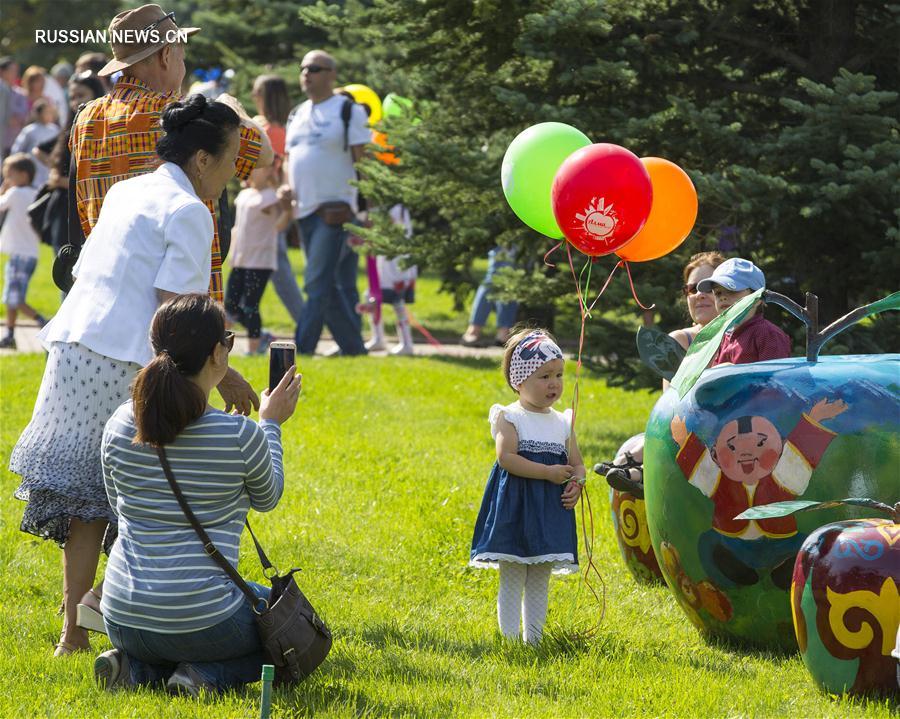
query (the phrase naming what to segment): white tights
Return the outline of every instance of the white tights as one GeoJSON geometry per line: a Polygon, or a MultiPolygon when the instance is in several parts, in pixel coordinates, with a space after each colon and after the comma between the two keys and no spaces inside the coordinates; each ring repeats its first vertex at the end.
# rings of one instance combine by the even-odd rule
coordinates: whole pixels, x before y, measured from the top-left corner
{"type": "MultiPolygon", "coordinates": [[[[400,300],[392,305],[396,315],[396,321],[399,345],[393,349],[395,354],[411,354],[414,348],[408,314],[404,300],[400,300]]],[[[376,319],[374,314],[370,315],[372,327],[372,338],[367,348],[374,349],[384,348],[385,340],[383,313],[382,307],[382,315],[376,319]]]]}
{"type": "Polygon", "coordinates": [[[547,613],[549,582],[551,571],[551,563],[527,564],[500,561],[500,578],[497,605],[500,630],[505,637],[519,638],[520,613],[523,630],[523,637],[526,642],[534,644],[540,641],[547,613]]]}

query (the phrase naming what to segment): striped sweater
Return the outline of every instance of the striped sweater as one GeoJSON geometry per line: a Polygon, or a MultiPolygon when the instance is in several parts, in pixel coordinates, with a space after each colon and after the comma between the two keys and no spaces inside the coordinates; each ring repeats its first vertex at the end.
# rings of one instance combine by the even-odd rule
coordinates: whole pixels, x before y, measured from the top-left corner
{"type": "MultiPolygon", "coordinates": [[[[153,447],[131,444],[136,431],[130,400],[118,408],[106,425],[102,442],[102,465],[108,499],[119,517],[118,536],[107,565],[101,606],[105,616],[117,624],[162,633],[183,633],[208,628],[230,617],[245,599],[242,593],[205,552],[201,542],[177,503],[153,447]]],[[[280,424],[265,419],[258,424],[246,417],[210,410],[186,428],[166,450],[174,475],[191,509],[225,558],[237,568],[240,539],[248,509],[267,512],[276,506],[284,489],[280,424]]]]}

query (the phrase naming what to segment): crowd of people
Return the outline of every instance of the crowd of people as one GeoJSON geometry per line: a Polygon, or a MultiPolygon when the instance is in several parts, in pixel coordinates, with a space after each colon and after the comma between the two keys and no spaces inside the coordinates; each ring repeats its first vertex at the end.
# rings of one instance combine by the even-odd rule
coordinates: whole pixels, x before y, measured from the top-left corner
{"type": "MultiPolygon", "coordinates": [[[[18,84],[16,62],[0,59],[0,145],[6,153],[0,208],[8,213],[0,234],[0,249],[9,255],[3,297],[8,309],[6,347],[13,347],[17,311],[41,324],[40,340],[49,352],[32,418],[14,446],[8,467],[22,479],[15,495],[25,503],[21,529],[63,547],[62,632],[54,653],[59,657],[90,649],[88,628],[107,632],[114,648],[96,657],[95,676],[102,686],[164,685],[177,692],[224,689],[257,679],[262,652],[251,605],[205,554],[161,472],[156,449],[165,446],[174,473],[204,527],[235,565],[247,510],[269,511],[277,505],[284,486],[280,426],[292,416],[301,386],[293,367],[273,390],[257,393],[229,363],[235,322],[247,330],[250,352],[260,352],[268,341],[258,306],[269,280],[297,324],[297,349],[312,355],[326,326],[342,355],[361,355],[384,344],[379,315],[368,348],[362,339],[357,250],[346,229],[360,211],[354,170],[371,138],[365,109],[337,91],[337,63],[324,50],[309,51],[300,62],[300,84],[307,99],[292,111],[285,80],[267,74],[256,79],[252,94],[258,115],[252,118],[232,96],[182,95],[187,44],[112,44],[112,59],[84,55],[74,68],[28,68],[18,84]],[[45,212],[47,242],[80,248],[61,307],[49,322],[27,305],[26,292],[37,261],[37,233],[28,223],[41,166],[54,209],[45,212]],[[305,256],[304,299],[291,268],[287,235],[297,229],[305,256]],[[234,176],[246,184],[237,196],[233,228],[223,225],[223,193],[234,176]],[[95,584],[100,551],[110,554],[104,579],[95,584]],[[208,404],[214,387],[225,401],[224,412],[208,404]],[[226,251],[232,268],[226,286],[221,268],[226,251]]],[[[495,341],[505,347],[503,370],[517,401],[489,410],[497,457],[476,523],[471,564],[499,568],[498,618],[502,634],[535,643],[542,635],[550,574],[578,571],[574,512],[586,474],[568,413],[552,409],[563,393],[563,353],[546,330],[514,331],[516,304],[491,301],[491,275],[516,258],[497,247],[475,303],[464,342],[478,344],[491,309],[498,315],[495,341]]],[[[684,293],[692,325],[672,335],[685,348],[717,313],[765,284],[761,271],[747,261],[705,252],[684,268],[684,293]]],[[[750,362],[790,354],[788,336],[763,318],[760,309],[729,334],[714,362],[750,362]]],[[[382,274],[383,299],[394,306],[401,331],[399,354],[412,353],[405,303],[413,300],[414,273],[384,261],[372,263],[382,274]]],[[[172,14],[149,4],[116,15],[110,30],[177,29],[172,14]]],[[[399,205],[390,209],[394,221],[411,232],[409,212],[399,205]]]]}
{"type": "MultiPolygon", "coordinates": [[[[236,323],[247,333],[247,354],[262,353],[275,337],[263,327],[260,306],[265,289],[270,283],[295,325],[299,352],[313,354],[325,327],[338,346],[333,355],[356,355],[387,349],[381,305],[394,307],[398,341],[391,354],[414,354],[414,346],[407,305],[414,302],[417,270],[396,259],[369,257],[369,291],[361,298],[356,285],[360,242],[337,219],[365,225],[367,213],[352,182],[356,177],[355,166],[371,139],[366,108],[337,87],[337,64],[329,53],[313,50],[301,62],[300,87],[309,99],[292,110],[288,84],[278,75],[259,75],[253,84],[254,122],[263,130],[274,153],[274,163],[244,179],[244,189],[233,200],[233,211],[222,214],[228,197],[211,199],[218,204],[213,260],[215,277],[224,259],[218,236],[222,222],[232,242],[226,259],[231,269],[224,297],[229,326],[236,323]],[[290,236],[296,236],[306,256],[303,291],[298,283],[288,250],[290,236]],[[368,315],[371,321],[370,340],[362,342],[362,317],[368,315]],[[348,100],[352,109],[344,120],[348,100]]],[[[19,312],[43,326],[44,318],[34,316],[25,296],[37,263],[40,241],[52,246],[55,256],[69,241],[69,177],[72,164],[72,126],[80,106],[105,95],[135,74],[117,66],[101,73],[109,62],[103,53],[84,53],[73,66],[61,61],[50,70],[32,65],[20,74],[19,64],[11,57],[0,58],[0,159],[11,158],[10,168],[31,165],[27,179],[4,170],[2,192],[17,186],[0,211],[14,217],[0,251],[10,256],[6,277],[8,282],[7,327],[0,348],[16,349],[15,328],[19,312]],[[25,214],[34,202],[44,206],[39,215],[25,214]]],[[[463,346],[486,346],[492,342],[481,333],[492,311],[496,310],[496,344],[502,347],[517,317],[518,302],[502,302],[492,297],[494,272],[514,264],[513,252],[497,247],[488,254],[488,270],[474,297],[468,328],[460,340],[463,346]]],[[[408,209],[399,203],[388,210],[391,218],[411,236],[412,224],[408,209]]],[[[169,77],[148,86],[165,94],[167,102],[185,89],[184,77],[177,88],[169,77]]],[[[220,84],[196,82],[187,89],[214,100],[220,84]]],[[[139,171],[138,163],[129,162],[124,175],[139,171]]],[[[91,225],[74,216],[84,233],[91,225]]],[[[145,153],[142,162],[153,164],[155,158],[145,153]]],[[[75,162],[104,160],[77,156],[75,162]]]]}

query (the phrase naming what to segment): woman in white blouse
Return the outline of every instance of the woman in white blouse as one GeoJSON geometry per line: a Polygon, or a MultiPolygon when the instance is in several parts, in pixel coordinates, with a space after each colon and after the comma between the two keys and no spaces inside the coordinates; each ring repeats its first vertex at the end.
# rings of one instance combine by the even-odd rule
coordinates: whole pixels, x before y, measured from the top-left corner
{"type": "MultiPolygon", "coordinates": [[[[161,120],[165,133],[155,148],[163,164],[154,172],[116,183],[106,195],[98,222],[83,248],[74,272],[76,281],[57,314],[39,335],[49,354],[31,422],[22,433],[11,455],[9,469],[22,477],[15,496],[27,502],[20,529],[63,545],[63,629],[56,656],[90,649],[86,630],[76,625],[76,606],[93,584],[102,543],[107,552],[115,538],[115,520],[104,489],[100,452],[103,425],[128,396],[129,385],[136,374],[154,356],[148,339],[151,320],[159,304],[177,294],[208,291],[214,223],[203,200],[216,199],[234,173],[239,144],[239,117],[229,106],[195,95],[166,107],[161,120]]],[[[88,597],[96,607],[98,597],[88,597]]]]}

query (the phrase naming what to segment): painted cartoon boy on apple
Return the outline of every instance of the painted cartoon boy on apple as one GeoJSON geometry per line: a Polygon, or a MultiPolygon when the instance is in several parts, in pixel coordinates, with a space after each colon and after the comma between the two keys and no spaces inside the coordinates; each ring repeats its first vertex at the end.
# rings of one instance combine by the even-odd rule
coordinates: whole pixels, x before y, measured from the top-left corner
{"type": "Polygon", "coordinates": [[[734,520],[736,516],[748,508],[791,499],[804,494],[815,469],[835,435],[820,424],[846,411],[848,405],[841,400],[831,401],[822,399],[803,415],[785,440],[771,421],[762,416],[743,416],[727,421],[720,430],[712,447],[707,449],[696,435],[688,432],[683,418],[675,415],[670,426],[672,437],[680,448],[676,460],[688,481],[712,500],[714,505],[712,528],[699,537],[699,555],[704,568],[717,585],[727,587],[752,585],[760,581],[762,571],[769,571],[774,585],[787,591],[790,587],[794,559],[805,536],[798,534],[796,520],[792,517],[757,520],[734,520]]]}

